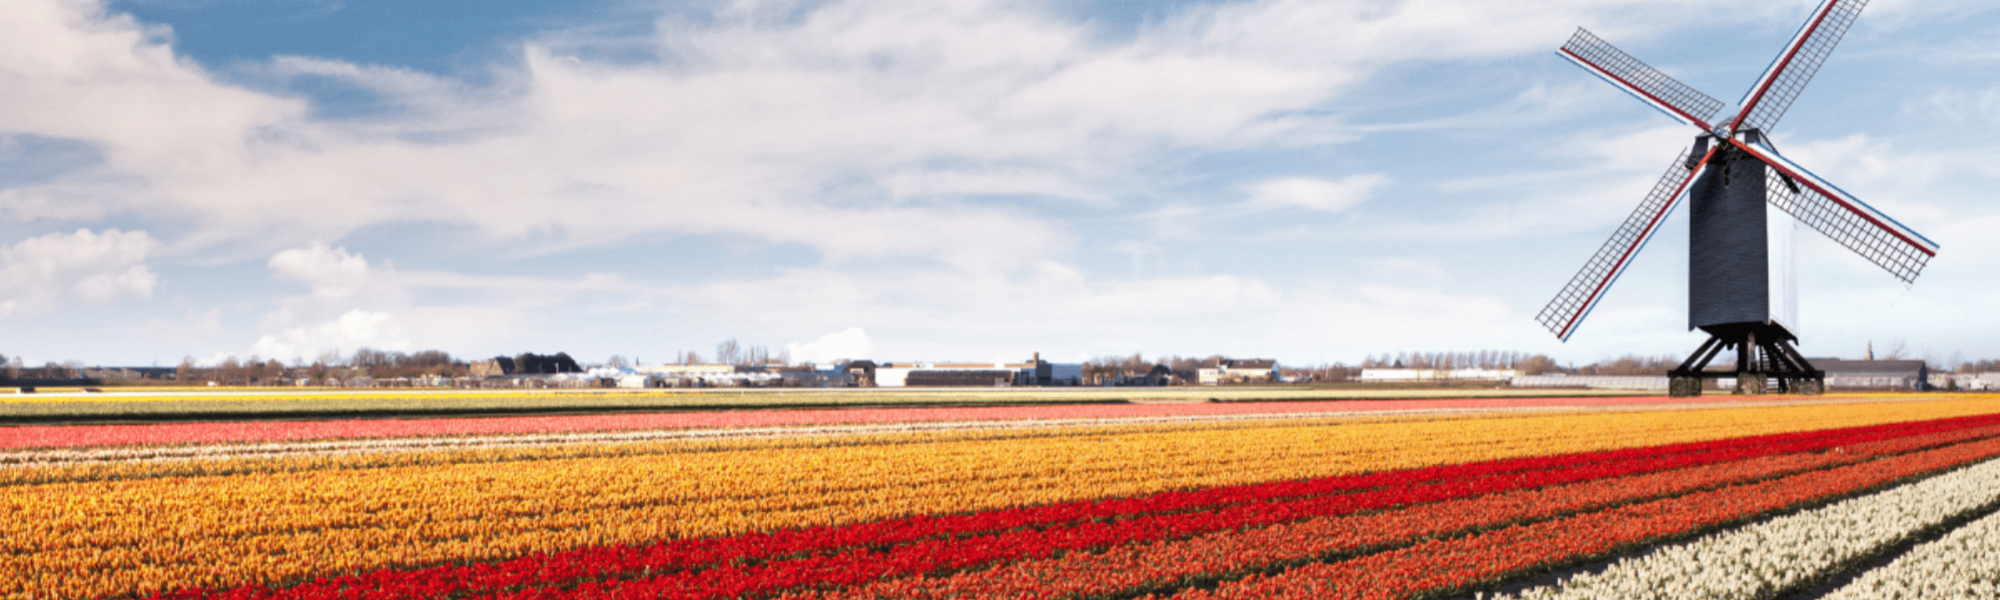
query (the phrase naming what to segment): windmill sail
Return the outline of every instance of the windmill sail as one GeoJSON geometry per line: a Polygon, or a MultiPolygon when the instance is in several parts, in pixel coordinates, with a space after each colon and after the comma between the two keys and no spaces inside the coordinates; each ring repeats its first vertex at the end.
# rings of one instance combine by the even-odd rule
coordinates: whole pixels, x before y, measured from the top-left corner
{"type": "Polygon", "coordinates": [[[1723,103],[1692,88],[1643,63],[1580,27],[1569,41],[1557,53],[1670,116],[1685,123],[1707,130],[1710,122],[1723,103]]]}
{"type": "Polygon", "coordinates": [[[1537,320],[1561,339],[1567,340],[1579,324],[1662,224],[1684,195],[1688,186],[1704,168],[1709,154],[1705,152],[1699,161],[1690,164],[1690,151],[1684,149],[1628,218],[1559,293],[1538,313],[1537,320]]]}
{"type": "Polygon", "coordinates": [[[1787,111],[1792,102],[1811,79],[1860,13],[1869,0],[1825,0],[1742,99],[1742,109],[1729,125],[1730,132],[1752,127],[1767,133],[1787,111]]]}
{"type": "Polygon", "coordinates": [[[1767,195],[1769,202],[1802,222],[1874,263],[1906,283],[1912,283],[1940,246],[1935,243],[1784,157],[1764,143],[1736,143],[1743,149],[1769,165],[1767,195]]]}

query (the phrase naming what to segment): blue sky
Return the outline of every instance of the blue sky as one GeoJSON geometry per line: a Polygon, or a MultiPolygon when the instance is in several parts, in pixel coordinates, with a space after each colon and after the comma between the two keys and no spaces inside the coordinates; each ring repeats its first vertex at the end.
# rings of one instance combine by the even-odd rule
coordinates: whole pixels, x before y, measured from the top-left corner
{"type": "MultiPolygon", "coordinates": [[[[732,338],[810,359],[978,360],[1144,353],[1275,357],[1286,363],[1350,362],[1383,352],[1500,349],[1540,352],[1579,363],[1625,354],[1685,354],[1702,340],[1685,328],[1686,214],[1678,212],[1568,344],[1539,328],[1532,317],[1609,234],[1694,134],[1552,53],[1580,25],[1715,98],[1735,101],[1811,9],[1809,2],[1578,0],[1524,5],[1466,0],[1151,2],[689,0],[650,2],[283,0],[12,0],[0,14],[0,354],[28,359],[140,365],[236,355],[292,360],[357,349],[445,350],[464,357],[564,350],[588,362],[618,355],[654,362],[732,338]]],[[[1869,341],[1945,361],[2000,357],[2000,215],[1991,201],[2000,173],[2000,14],[1981,2],[1876,0],[1772,135],[1778,149],[1944,246],[1912,287],[1807,230],[1799,235],[1802,349],[1810,356],[1858,356],[1869,341]]]]}

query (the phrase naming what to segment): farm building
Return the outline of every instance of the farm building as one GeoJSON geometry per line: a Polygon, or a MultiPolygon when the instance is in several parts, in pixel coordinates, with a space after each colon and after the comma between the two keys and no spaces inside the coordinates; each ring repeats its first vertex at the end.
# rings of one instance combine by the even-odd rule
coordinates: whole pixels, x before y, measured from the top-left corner
{"type": "Polygon", "coordinates": [[[1449,380],[1486,381],[1507,381],[1519,376],[1519,371],[1512,369],[1481,369],[1477,368],[1455,369],[1376,368],[1362,370],[1359,380],[1366,382],[1403,382],[1449,380]]]}
{"type": "MultiPolygon", "coordinates": [[[[1082,364],[1056,364],[1041,360],[1038,353],[1030,361],[1019,363],[867,363],[867,375],[877,387],[958,387],[971,386],[982,387],[1080,385],[1082,374],[1082,364]]],[[[859,370],[857,366],[865,360],[849,363],[849,371],[859,370]]],[[[856,373],[858,379],[862,378],[862,373],[856,373]]]]}
{"type": "Polygon", "coordinates": [[[1825,372],[1825,384],[1827,389],[1885,389],[1918,390],[1928,389],[1929,371],[1923,360],[1847,360],[1832,358],[1807,358],[1813,366],[1825,372]]]}
{"type": "Polygon", "coordinates": [[[1275,359],[1236,359],[1218,358],[1204,361],[1198,371],[1198,382],[1205,385],[1214,385],[1226,383],[1269,383],[1279,379],[1279,370],[1275,359]]]}

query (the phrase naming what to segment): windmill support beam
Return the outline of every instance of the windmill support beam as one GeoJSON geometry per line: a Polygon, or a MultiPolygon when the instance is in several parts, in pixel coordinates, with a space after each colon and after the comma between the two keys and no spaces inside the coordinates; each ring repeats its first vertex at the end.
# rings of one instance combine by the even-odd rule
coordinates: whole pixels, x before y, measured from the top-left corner
{"type": "Polygon", "coordinates": [[[1812,366],[1793,345],[1791,335],[1779,326],[1767,323],[1734,323],[1702,328],[1712,336],[1677,368],[1669,372],[1669,395],[1676,397],[1700,396],[1706,380],[1732,377],[1736,380],[1735,395],[1762,395],[1770,392],[1815,395],[1824,391],[1824,372],[1812,366]],[[1724,350],[1735,350],[1736,364],[1734,371],[1713,371],[1706,368],[1724,350]]]}

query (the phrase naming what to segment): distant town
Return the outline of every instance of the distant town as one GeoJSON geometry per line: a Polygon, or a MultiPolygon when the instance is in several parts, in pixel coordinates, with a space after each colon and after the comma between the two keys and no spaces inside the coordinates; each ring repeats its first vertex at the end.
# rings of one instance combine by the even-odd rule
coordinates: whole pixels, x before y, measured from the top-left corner
{"type": "MultiPolygon", "coordinates": [[[[91,367],[75,361],[31,366],[0,353],[0,388],[29,393],[38,387],[149,386],[398,388],[820,388],[1315,385],[1446,386],[1665,390],[1665,372],[1677,366],[1678,358],[1628,356],[1580,366],[1564,365],[1544,355],[1501,351],[1455,352],[1409,352],[1371,356],[1360,364],[1284,365],[1270,358],[1105,356],[1078,363],[1050,362],[1037,353],[1013,362],[847,359],[819,362],[794,362],[786,354],[729,340],[718,345],[714,354],[680,351],[667,363],[647,363],[621,356],[587,364],[563,352],[465,360],[436,349],[411,353],[363,348],[345,356],[329,352],[310,362],[228,358],[204,365],[190,357],[173,367],[91,367]]],[[[1898,346],[1878,358],[1870,348],[1861,359],[1811,358],[1813,364],[1827,373],[1828,389],[2000,390],[2000,360],[1947,363],[1905,357],[1898,346]]]]}

